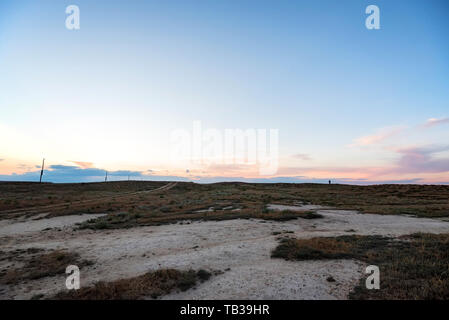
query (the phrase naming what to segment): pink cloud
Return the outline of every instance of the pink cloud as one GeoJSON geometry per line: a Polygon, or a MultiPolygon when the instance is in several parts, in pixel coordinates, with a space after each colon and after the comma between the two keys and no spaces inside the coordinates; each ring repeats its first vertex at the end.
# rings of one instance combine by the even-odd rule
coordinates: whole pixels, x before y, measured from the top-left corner
{"type": "Polygon", "coordinates": [[[431,146],[412,147],[396,149],[389,149],[399,155],[398,159],[389,165],[377,167],[361,167],[356,165],[348,167],[284,167],[279,169],[278,173],[282,175],[292,176],[300,175],[305,177],[324,178],[355,179],[364,179],[368,181],[375,181],[405,179],[415,179],[413,178],[425,179],[429,182],[436,181],[447,181],[449,172],[449,157],[436,157],[435,154],[442,152],[449,151],[449,145],[439,146],[431,146]]]}
{"type": "Polygon", "coordinates": [[[307,154],[296,154],[291,157],[296,158],[301,160],[305,160],[306,161],[311,160],[311,157],[307,154]]]}
{"type": "Polygon", "coordinates": [[[69,161],[73,163],[74,163],[78,166],[84,169],[91,168],[93,167],[93,163],[91,162],[74,161],[69,161]]]}
{"type": "Polygon", "coordinates": [[[397,172],[412,172],[417,173],[432,172],[436,173],[443,172],[449,172],[449,158],[435,158],[433,155],[440,152],[449,151],[449,146],[428,146],[426,147],[419,147],[400,149],[396,151],[402,155],[398,162],[397,172]]]}
{"type": "Polygon", "coordinates": [[[441,119],[435,118],[431,118],[427,120],[423,126],[427,128],[437,126],[437,125],[449,123],[449,118],[445,117],[446,118],[439,118],[441,119]]]}
{"type": "Polygon", "coordinates": [[[372,145],[380,143],[384,141],[393,136],[397,135],[402,132],[405,128],[404,126],[394,126],[396,127],[391,127],[379,129],[377,133],[371,135],[363,136],[359,138],[355,139],[354,143],[349,146],[351,147],[358,147],[372,145]]]}

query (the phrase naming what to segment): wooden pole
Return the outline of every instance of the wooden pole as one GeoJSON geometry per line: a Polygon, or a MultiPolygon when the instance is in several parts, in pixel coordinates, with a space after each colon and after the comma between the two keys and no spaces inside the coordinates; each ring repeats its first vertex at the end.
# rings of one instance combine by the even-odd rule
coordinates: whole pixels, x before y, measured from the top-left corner
{"type": "Polygon", "coordinates": [[[45,158],[44,158],[42,163],[40,177],[40,183],[42,182],[42,178],[44,170],[45,158]]]}

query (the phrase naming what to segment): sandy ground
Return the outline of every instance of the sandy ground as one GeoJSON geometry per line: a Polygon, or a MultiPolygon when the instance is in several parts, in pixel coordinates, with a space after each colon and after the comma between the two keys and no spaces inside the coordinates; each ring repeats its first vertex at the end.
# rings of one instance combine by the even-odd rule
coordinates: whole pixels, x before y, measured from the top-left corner
{"type": "Polygon", "coordinates": [[[16,235],[18,236],[30,233],[42,231],[49,228],[63,228],[68,226],[72,226],[78,223],[97,218],[106,215],[104,214],[84,214],[80,215],[72,215],[57,217],[46,219],[36,219],[36,218],[25,221],[17,220],[0,220],[0,237],[7,236],[12,236],[16,235]]]}
{"type": "MultiPolygon", "coordinates": [[[[5,251],[33,247],[52,249],[65,249],[79,253],[83,259],[93,260],[95,264],[81,270],[81,285],[85,286],[100,280],[112,280],[135,276],[157,268],[202,269],[223,272],[193,289],[168,295],[163,299],[345,299],[350,291],[364,274],[364,265],[354,260],[339,260],[294,262],[271,258],[270,253],[277,245],[279,236],[272,233],[293,231],[284,235],[302,238],[322,236],[335,236],[347,234],[380,235],[396,236],[416,232],[449,233],[449,223],[439,220],[399,216],[389,216],[362,214],[353,211],[331,210],[318,210],[325,218],[316,220],[299,219],[286,222],[251,220],[208,221],[107,231],[80,230],[75,232],[68,222],[58,229],[42,230],[51,225],[58,226],[54,219],[39,219],[39,227],[31,220],[29,229],[12,224],[0,227],[0,249],[5,251]],[[328,276],[334,277],[336,282],[325,281],[328,276]]],[[[65,276],[61,275],[28,282],[11,288],[0,287],[0,299],[30,299],[33,295],[41,293],[47,296],[65,288],[65,276]]],[[[64,217],[75,224],[75,217],[64,217]]],[[[289,209],[305,210],[303,207],[290,207],[289,209]]],[[[77,216],[79,220],[87,216],[77,216]]]]}
{"type": "Polygon", "coordinates": [[[267,209],[272,210],[287,210],[302,211],[315,210],[320,209],[322,210],[327,209],[323,207],[318,205],[301,205],[303,204],[296,206],[291,205],[273,204],[268,204],[267,207],[267,209]]]}

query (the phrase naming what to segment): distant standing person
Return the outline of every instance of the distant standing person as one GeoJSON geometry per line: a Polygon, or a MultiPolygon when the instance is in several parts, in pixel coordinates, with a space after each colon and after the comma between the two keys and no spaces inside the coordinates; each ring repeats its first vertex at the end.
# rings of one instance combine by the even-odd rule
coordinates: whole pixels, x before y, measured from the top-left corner
{"type": "Polygon", "coordinates": [[[329,186],[331,184],[331,180],[329,180],[329,186]]]}

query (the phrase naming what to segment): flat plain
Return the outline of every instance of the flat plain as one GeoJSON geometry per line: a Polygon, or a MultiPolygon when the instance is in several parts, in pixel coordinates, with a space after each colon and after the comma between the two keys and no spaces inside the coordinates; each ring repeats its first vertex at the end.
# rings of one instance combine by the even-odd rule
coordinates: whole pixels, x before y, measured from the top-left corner
{"type": "Polygon", "coordinates": [[[0,299],[449,299],[449,185],[377,185],[369,186],[310,184],[263,184],[229,183],[203,184],[180,182],[125,181],[119,182],[73,184],[0,183],[0,299]],[[381,273],[380,290],[368,290],[365,286],[365,268],[369,265],[378,265],[381,273]],[[81,275],[81,290],[68,291],[65,285],[67,265],[78,265],[81,275]]]}

